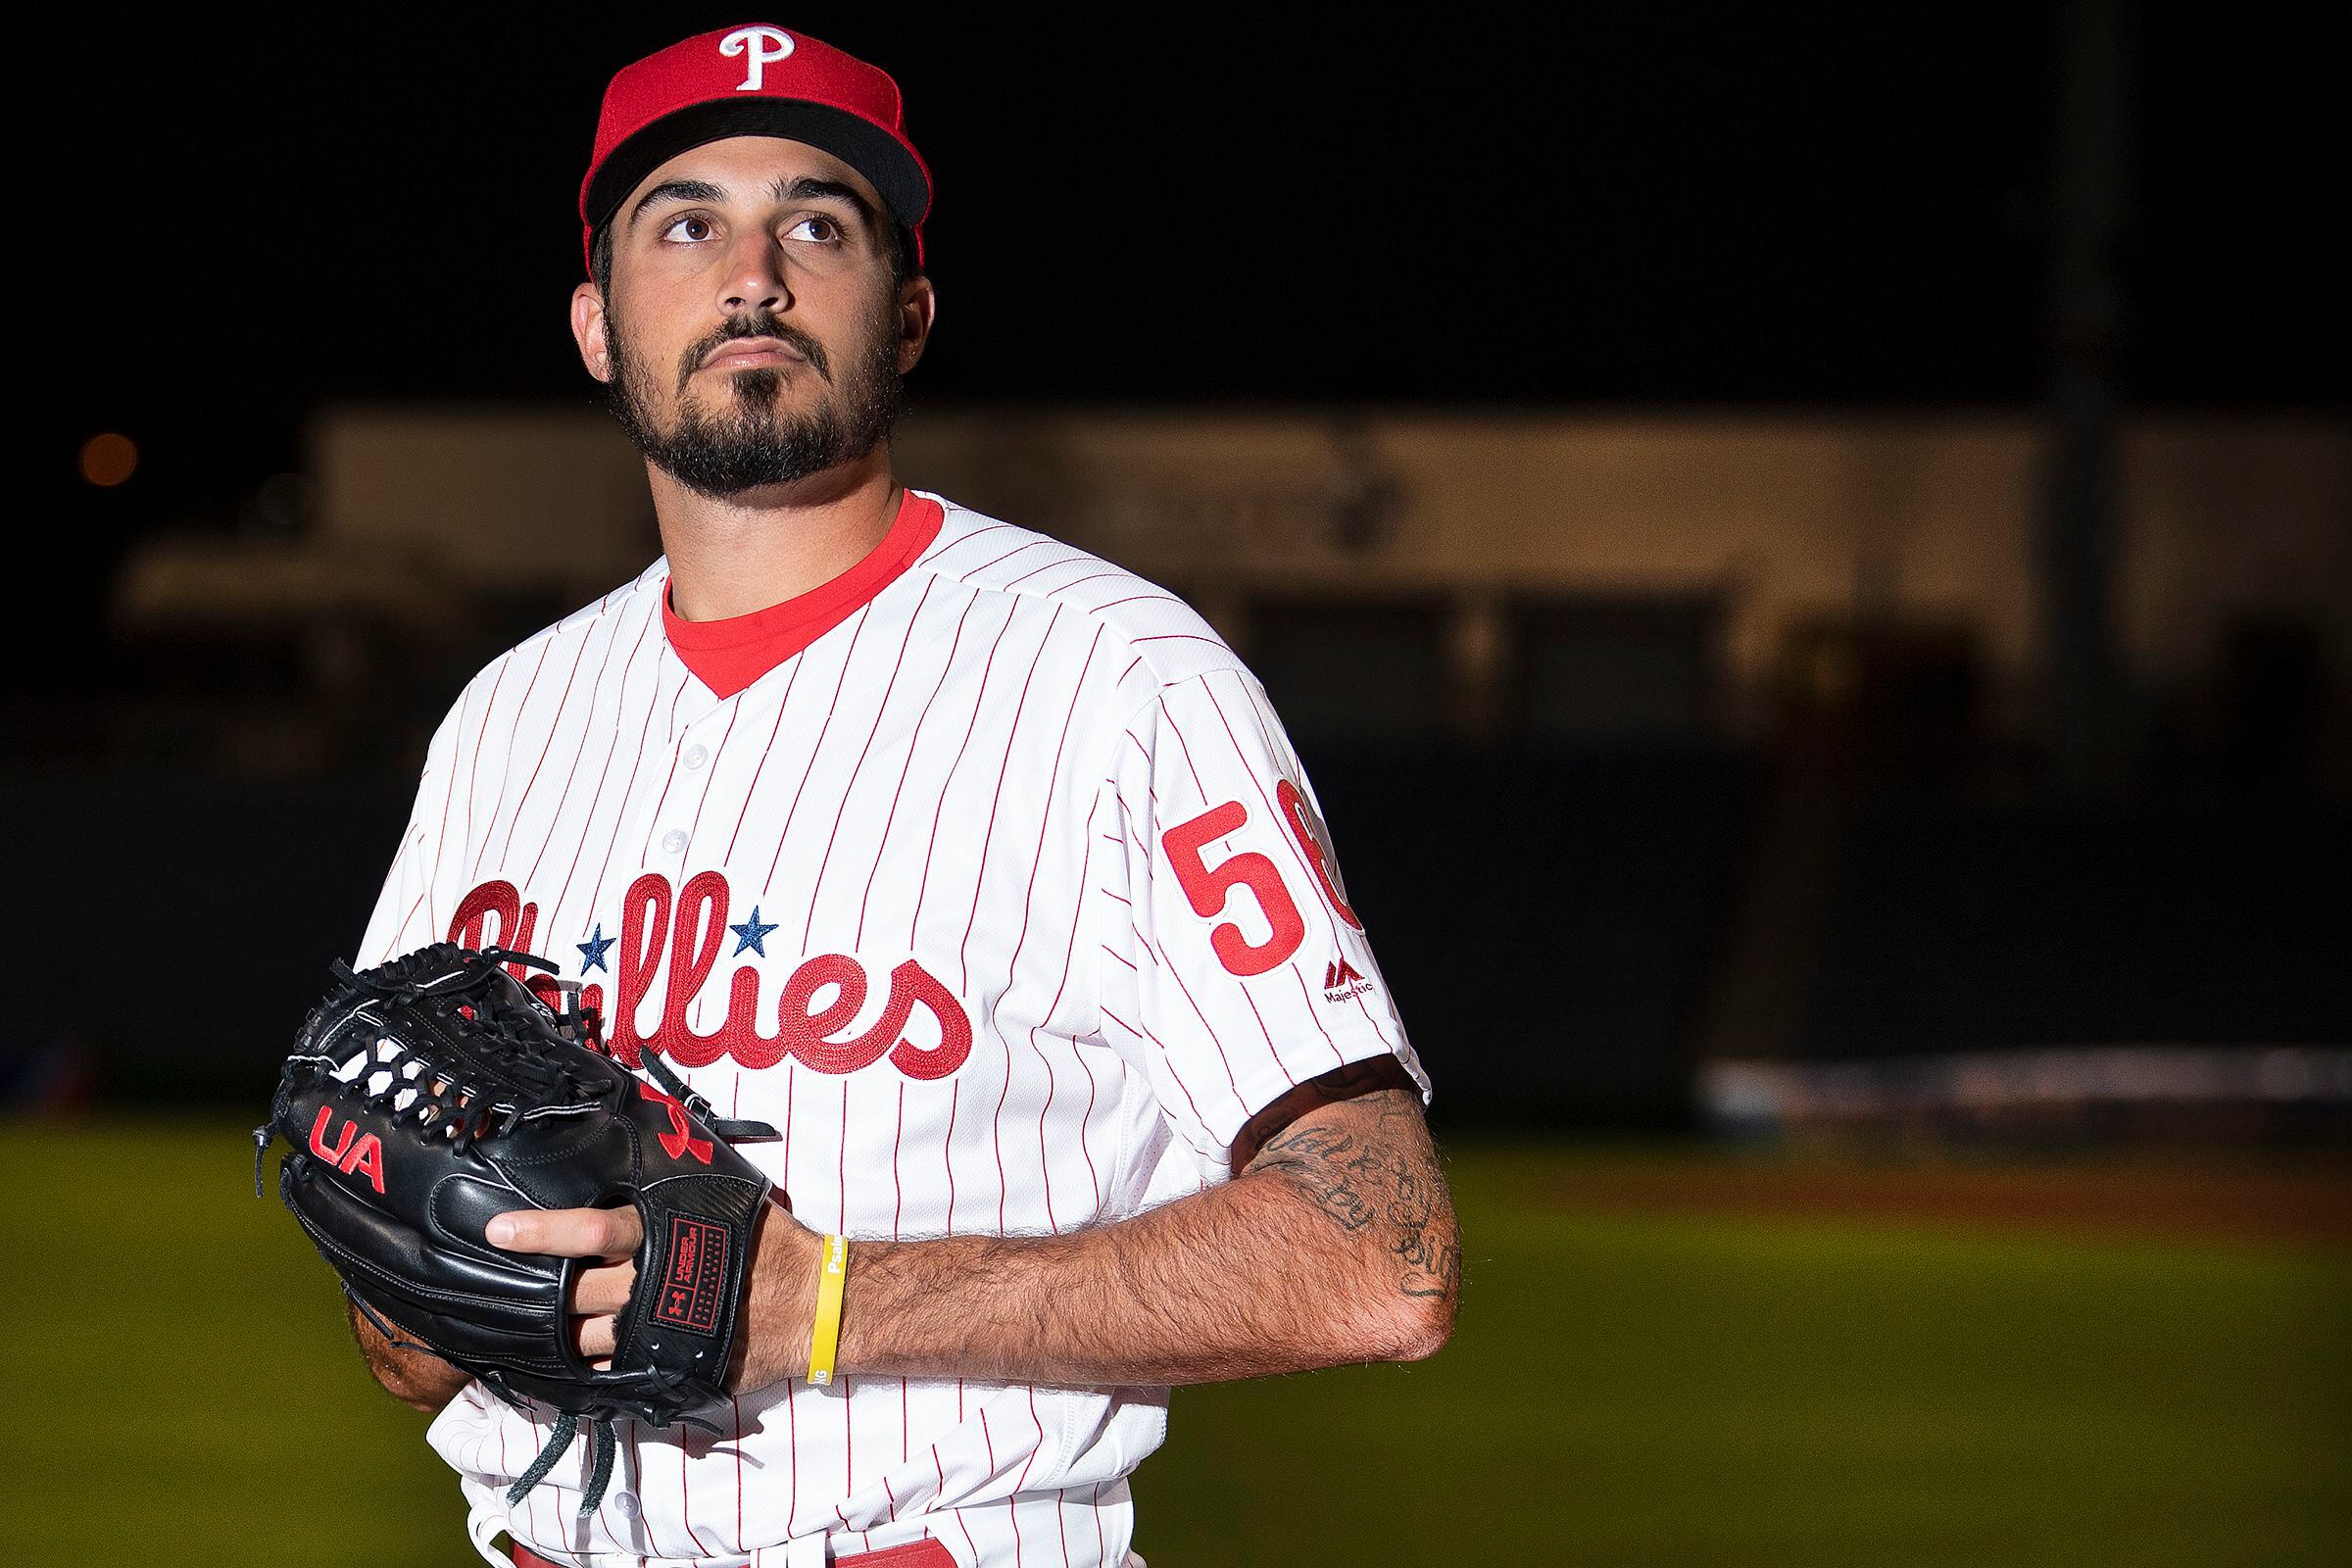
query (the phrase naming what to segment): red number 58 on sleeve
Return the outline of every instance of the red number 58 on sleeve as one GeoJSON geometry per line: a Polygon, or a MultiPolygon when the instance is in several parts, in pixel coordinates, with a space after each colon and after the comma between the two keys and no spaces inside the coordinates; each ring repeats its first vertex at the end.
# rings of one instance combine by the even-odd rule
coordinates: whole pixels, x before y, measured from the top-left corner
{"type": "Polygon", "coordinates": [[[1274,863],[1262,854],[1243,851],[1211,867],[1200,853],[1207,843],[1240,829],[1247,821],[1247,809],[1237,801],[1223,804],[1163,833],[1162,844],[1175,874],[1194,910],[1202,917],[1215,917],[1223,911],[1231,889],[1243,887],[1255,899],[1271,930],[1263,944],[1251,945],[1233,921],[1218,924],[1211,933],[1211,946],[1223,966],[1238,977],[1261,974],[1287,961],[1303,941],[1305,925],[1274,863]]]}

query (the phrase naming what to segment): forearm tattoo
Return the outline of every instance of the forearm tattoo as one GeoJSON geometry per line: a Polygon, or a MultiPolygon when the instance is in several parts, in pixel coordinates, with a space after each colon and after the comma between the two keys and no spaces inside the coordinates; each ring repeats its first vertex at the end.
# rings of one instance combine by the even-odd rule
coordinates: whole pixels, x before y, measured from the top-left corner
{"type": "Polygon", "coordinates": [[[1459,1250],[1451,1203],[1411,1090],[1395,1086],[1395,1074],[1376,1063],[1346,1066],[1301,1087],[1314,1090],[1317,1102],[1266,1140],[1248,1168],[1279,1170],[1312,1200],[1318,1211],[1346,1234],[1371,1236],[1390,1259],[1396,1290],[1405,1297],[1449,1298],[1458,1287],[1459,1250]],[[1314,1110],[1345,1104],[1340,1112],[1317,1116],[1314,1110]]]}

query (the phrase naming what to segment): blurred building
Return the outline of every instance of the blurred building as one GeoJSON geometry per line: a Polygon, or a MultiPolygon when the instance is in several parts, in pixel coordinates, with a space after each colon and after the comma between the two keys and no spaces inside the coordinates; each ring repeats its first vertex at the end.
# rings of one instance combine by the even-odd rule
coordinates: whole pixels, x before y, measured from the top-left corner
{"type": "MultiPolygon", "coordinates": [[[[1873,683],[1941,689],[1945,722],[2005,724],[2028,717],[2037,655],[2035,430],[2024,416],[1130,414],[1038,410],[920,413],[901,431],[900,469],[910,482],[1077,543],[1185,591],[1260,668],[1302,729],[1346,734],[1564,735],[1753,731],[1788,702],[1886,700],[1873,683]]],[[[164,541],[137,558],[121,584],[118,627],[133,645],[284,643],[304,681],[339,695],[458,645],[471,658],[486,624],[502,642],[595,597],[659,553],[639,460],[602,412],[440,408],[327,412],[311,434],[314,524],[297,537],[164,541]]],[[[2352,680],[2352,436],[2312,419],[2178,418],[2137,423],[2122,441],[2126,547],[2114,586],[2123,668],[2153,710],[2249,701],[2308,709],[2269,719],[2307,732],[2272,741],[2335,756],[2341,696],[2352,680]]],[[[2226,728],[2248,714],[2190,714],[2226,728]]]]}
{"type": "MultiPolygon", "coordinates": [[[[2109,590],[2127,765],[2093,797],[2052,770],[2035,533],[2044,465],[2035,426],[2011,415],[1144,414],[1040,409],[923,412],[901,431],[898,466],[908,481],[1092,549],[1184,592],[1244,651],[1292,726],[1447,1114],[1541,1124],[1816,1124],[2079,1130],[2224,1120],[2252,1137],[2352,1120],[2352,434],[2287,416],[2139,419],[2120,434],[2121,543],[2109,590]]],[[[85,769],[0,775],[20,818],[60,824],[25,853],[29,881],[82,900],[77,929],[123,919],[115,889],[137,885],[157,907],[224,911],[192,924],[190,965],[288,907],[315,912],[284,954],[289,1013],[361,922],[431,727],[482,661],[637,572],[659,552],[641,462],[602,411],[435,407],[329,411],[314,423],[307,473],[241,531],[154,540],[129,563],[115,596],[118,698],[22,727],[85,769]]],[[[5,1012],[34,1049],[95,1052],[115,1083],[174,1081],[158,1043],[58,999],[108,996],[94,948],[84,975],[10,994],[5,1012]]],[[[168,1043],[191,1061],[266,1042],[226,1001],[168,1043]]],[[[25,943],[52,916],[24,900],[25,943]]]]}

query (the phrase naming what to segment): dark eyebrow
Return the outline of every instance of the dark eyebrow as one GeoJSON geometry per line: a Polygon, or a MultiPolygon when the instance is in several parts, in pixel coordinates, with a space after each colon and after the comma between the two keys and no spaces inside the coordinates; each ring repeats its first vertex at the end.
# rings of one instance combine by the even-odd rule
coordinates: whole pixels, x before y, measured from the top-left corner
{"type": "Polygon", "coordinates": [[[847,183],[813,176],[802,176],[789,181],[778,179],[772,188],[772,193],[778,201],[802,201],[825,198],[837,199],[847,205],[870,225],[876,217],[871,207],[858,191],[847,183]]]}
{"type": "Polygon", "coordinates": [[[630,211],[629,220],[631,224],[650,208],[664,200],[691,202],[713,202],[723,200],[725,193],[720,187],[703,180],[673,179],[662,182],[646,192],[630,211]]]}

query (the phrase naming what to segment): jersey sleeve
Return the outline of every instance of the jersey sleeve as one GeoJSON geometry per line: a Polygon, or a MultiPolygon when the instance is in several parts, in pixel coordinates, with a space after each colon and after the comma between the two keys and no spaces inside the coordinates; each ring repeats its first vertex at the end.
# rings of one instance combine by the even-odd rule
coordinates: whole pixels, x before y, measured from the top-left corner
{"type": "Polygon", "coordinates": [[[1406,1035],[1346,890],[1316,798],[1261,686],[1245,670],[1224,668],[1168,685],[1126,728],[1109,780],[1125,868],[1122,978],[1132,982],[1133,1027],[1164,1112],[1196,1147],[1229,1148],[1249,1117],[1297,1084],[1357,1059],[1394,1054],[1429,1099],[1430,1085],[1406,1035]]]}
{"type": "Polygon", "coordinates": [[[390,869],[361,942],[355,967],[369,967],[433,941],[436,934],[432,905],[442,833],[449,814],[459,727],[464,699],[446,717],[430,743],[416,797],[390,869]]]}

